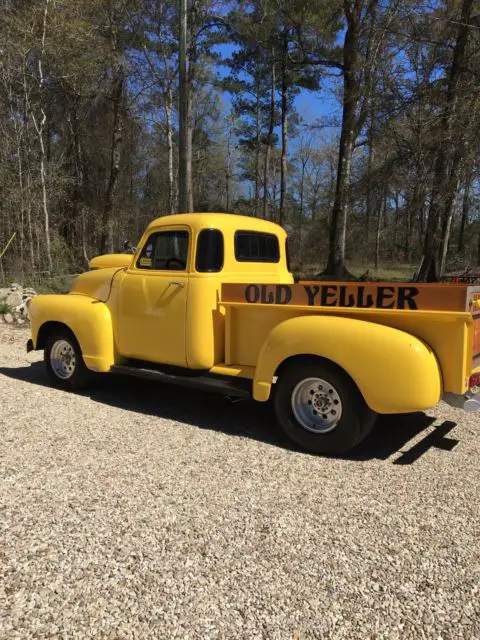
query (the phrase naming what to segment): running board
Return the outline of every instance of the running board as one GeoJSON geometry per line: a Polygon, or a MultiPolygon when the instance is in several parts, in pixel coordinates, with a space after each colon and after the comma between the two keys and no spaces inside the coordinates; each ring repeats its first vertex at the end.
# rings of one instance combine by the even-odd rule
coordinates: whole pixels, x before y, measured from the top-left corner
{"type": "Polygon", "coordinates": [[[110,372],[123,375],[127,375],[156,381],[164,383],[180,385],[186,387],[196,389],[201,389],[223,394],[225,396],[240,398],[249,398],[251,395],[251,389],[252,385],[251,380],[236,378],[224,378],[207,373],[200,373],[197,375],[180,374],[168,373],[161,370],[125,365],[115,365],[111,367],[110,372]]]}

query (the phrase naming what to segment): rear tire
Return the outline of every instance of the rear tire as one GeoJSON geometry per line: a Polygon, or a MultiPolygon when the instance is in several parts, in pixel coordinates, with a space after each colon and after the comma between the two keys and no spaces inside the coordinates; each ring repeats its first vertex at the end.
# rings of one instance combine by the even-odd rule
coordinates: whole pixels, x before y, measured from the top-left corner
{"type": "Polygon", "coordinates": [[[44,354],[44,358],[48,374],[54,385],[58,388],[69,391],[79,390],[87,387],[92,383],[94,376],[93,372],[88,369],[84,362],[79,344],[72,332],[67,329],[58,328],[53,330],[46,340],[44,354]]]}
{"type": "Polygon", "coordinates": [[[322,360],[314,361],[303,360],[289,365],[280,375],[275,389],[274,408],[278,422],[289,439],[306,451],[317,454],[336,455],[347,452],[361,442],[372,430],[376,417],[375,413],[369,409],[355,384],[344,371],[334,365],[322,360]]]}

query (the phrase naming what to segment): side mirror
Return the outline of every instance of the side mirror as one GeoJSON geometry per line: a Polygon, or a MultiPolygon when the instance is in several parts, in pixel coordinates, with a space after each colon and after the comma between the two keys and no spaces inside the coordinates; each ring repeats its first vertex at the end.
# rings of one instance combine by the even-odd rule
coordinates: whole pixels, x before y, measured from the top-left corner
{"type": "Polygon", "coordinates": [[[136,248],[132,246],[131,242],[129,240],[125,240],[123,244],[124,251],[127,253],[135,254],[136,248]]]}

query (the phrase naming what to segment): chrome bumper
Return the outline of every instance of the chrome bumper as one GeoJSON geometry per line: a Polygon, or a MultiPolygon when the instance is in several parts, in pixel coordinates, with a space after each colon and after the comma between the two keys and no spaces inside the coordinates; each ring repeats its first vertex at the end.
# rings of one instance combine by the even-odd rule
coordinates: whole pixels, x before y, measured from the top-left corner
{"type": "Polygon", "coordinates": [[[451,393],[445,393],[442,400],[451,406],[457,408],[462,409],[467,412],[473,413],[474,412],[480,411],[480,393],[476,394],[470,391],[463,395],[459,395],[451,393]]]}

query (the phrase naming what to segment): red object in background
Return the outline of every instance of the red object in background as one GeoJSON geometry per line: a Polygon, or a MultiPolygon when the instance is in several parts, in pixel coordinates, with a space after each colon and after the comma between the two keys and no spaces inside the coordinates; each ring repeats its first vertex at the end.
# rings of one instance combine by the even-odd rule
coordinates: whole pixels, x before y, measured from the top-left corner
{"type": "Polygon", "coordinates": [[[472,274],[461,275],[451,276],[444,276],[441,281],[444,283],[453,284],[465,284],[474,286],[480,284],[480,273],[474,273],[472,274]]]}
{"type": "Polygon", "coordinates": [[[470,377],[469,384],[469,388],[477,387],[480,386],[480,373],[477,373],[470,377]]]}

